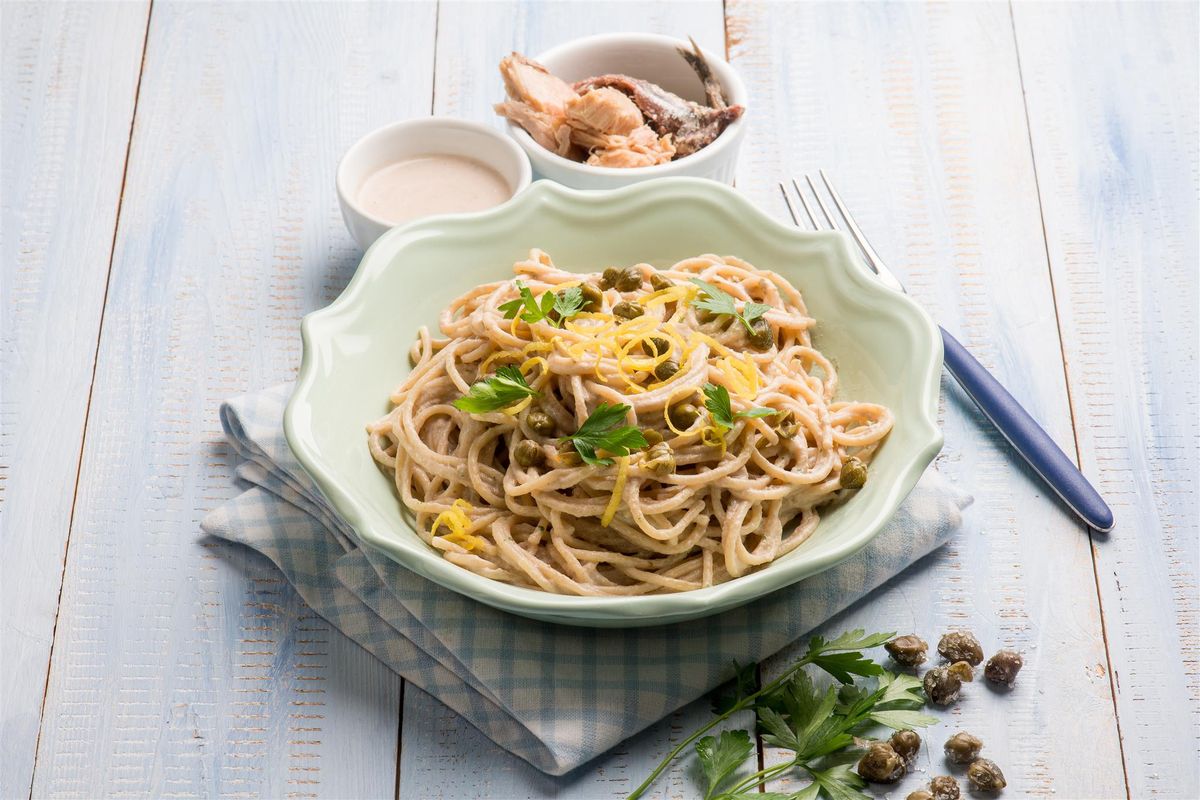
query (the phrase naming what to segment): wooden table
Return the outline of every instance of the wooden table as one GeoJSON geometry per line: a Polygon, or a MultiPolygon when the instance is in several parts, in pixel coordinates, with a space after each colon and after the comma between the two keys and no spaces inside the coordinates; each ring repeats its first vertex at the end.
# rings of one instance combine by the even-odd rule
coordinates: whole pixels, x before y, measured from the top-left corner
{"type": "MultiPolygon", "coordinates": [[[[312,613],[264,560],[198,536],[199,519],[235,491],[216,413],[221,399],[289,379],[299,363],[299,318],[334,299],[361,257],[339,220],[332,175],[340,153],[374,125],[431,113],[493,121],[498,59],[511,49],[532,53],[588,32],[637,29],[694,35],[704,46],[728,53],[754,97],[737,186],[777,216],[785,213],[775,182],[823,166],[832,172],[863,225],[915,296],[1013,390],[1112,502],[1119,522],[1111,536],[1090,534],[1064,510],[947,379],[941,406],[947,444],[937,466],[977,499],[967,526],[951,545],[830,625],[936,633],[955,623],[1029,653],[1018,687],[1006,698],[977,688],[946,720],[981,735],[1011,781],[1006,797],[1197,797],[1200,793],[1200,602],[1197,597],[1198,93],[1197,4],[760,4],[742,0],[654,3],[187,4],[3,4],[3,381],[0,399],[2,797],[622,797],[671,743],[708,712],[698,703],[565,779],[547,778],[496,747],[432,698],[405,683],[312,613]]],[[[659,796],[692,797],[687,771],[677,768],[658,789],[659,796]]]]}

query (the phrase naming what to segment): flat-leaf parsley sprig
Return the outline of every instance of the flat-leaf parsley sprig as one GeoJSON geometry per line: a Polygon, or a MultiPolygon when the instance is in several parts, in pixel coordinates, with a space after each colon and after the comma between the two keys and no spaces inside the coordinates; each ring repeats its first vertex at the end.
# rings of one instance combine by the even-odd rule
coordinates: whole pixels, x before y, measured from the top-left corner
{"type": "Polygon", "coordinates": [[[600,404],[574,434],[564,437],[559,441],[571,443],[583,461],[592,466],[611,466],[613,462],[611,458],[597,456],[597,449],[615,456],[628,456],[632,450],[646,447],[648,443],[640,430],[633,426],[621,425],[631,409],[630,405],[622,404],[616,405],[600,404]]]}
{"type": "Polygon", "coordinates": [[[562,321],[579,313],[585,303],[583,292],[579,286],[568,287],[557,293],[549,291],[543,293],[539,300],[535,298],[532,292],[524,282],[517,280],[515,284],[519,293],[519,297],[501,304],[499,308],[505,319],[512,319],[520,314],[520,320],[530,324],[543,321],[558,327],[562,321]]]}
{"type": "Polygon", "coordinates": [[[629,797],[637,800],[685,749],[694,744],[705,782],[705,800],[783,799],[785,795],[758,792],[758,788],[791,769],[801,769],[813,782],[798,793],[785,796],[791,800],[857,800],[870,797],[860,791],[865,783],[848,765],[857,757],[858,735],[877,724],[901,730],[929,725],[937,720],[919,712],[925,701],[919,680],[909,675],[892,675],[861,652],[881,645],[893,637],[892,633],[867,634],[859,628],[828,641],[819,636],[811,639],[806,653],[774,680],[752,692],[751,667],[736,669],[732,696],[715,701],[715,718],[678,744],[629,797]],[[748,731],[723,731],[718,737],[704,735],[736,713],[753,707],[765,743],[792,752],[788,759],[734,781],[736,770],[753,752],[748,731]],[[820,691],[804,668],[812,664],[842,683],[820,691]]]}
{"type": "Polygon", "coordinates": [[[778,411],[770,408],[756,407],[743,411],[733,412],[730,395],[727,389],[723,386],[706,383],[702,390],[705,397],[705,405],[709,412],[714,424],[726,431],[732,428],[736,420],[740,418],[750,419],[776,415],[778,411]]]}
{"type": "Polygon", "coordinates": [[[467,395],[461,397],[452,402],[455,407],[467,413],[478,414],[501,410],[517,403],[527,397],[537,396],[538,392],[529,385],[518,368],[511,365],[499,367],[494,375],[472,384],[467,395]]]}
{"type": "Polygon", "coordinates": [[[698,278],[689,278],[690,282],[701,288],[701,295],[690,302],[693,306],[710,312],[714,314],[732,316],[738,319],[752,337],[756,334],[751,324],[771,309],[770,305],[753,302],[746,302],[740,313],[736,307],[736,298],[719,288],[698,278]]]}

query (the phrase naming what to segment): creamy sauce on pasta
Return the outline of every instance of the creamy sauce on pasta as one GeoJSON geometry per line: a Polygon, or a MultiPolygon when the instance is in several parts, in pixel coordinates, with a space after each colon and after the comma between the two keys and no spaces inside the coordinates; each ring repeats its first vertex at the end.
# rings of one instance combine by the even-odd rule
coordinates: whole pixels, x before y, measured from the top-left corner
{"type": "Polygon", "coordinates": [[[511,197],[512,191],[506,180],[494,169],[476,160],[461,156],[433,154],[401,160],[387,165],[369,175],[363,182],[357,193],[358,204],[369,214],[392,224],[398,224],[415,218],[434,214],[479,211],[498,205],[511,197]]]}

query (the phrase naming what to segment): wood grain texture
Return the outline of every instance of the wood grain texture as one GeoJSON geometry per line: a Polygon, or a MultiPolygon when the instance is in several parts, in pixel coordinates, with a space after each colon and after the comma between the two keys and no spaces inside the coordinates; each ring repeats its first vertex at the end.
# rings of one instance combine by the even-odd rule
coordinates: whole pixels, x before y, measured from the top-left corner
{"type": "Polygon", "coordinates": [[[1015,5],[1013,11],[1077,433],[1083,465],[1113,505],[1118,524],[1110,536],[1095,539],[1095,558],[1109,641],[1131,796],[1200,797],[1200,529],[1197,502],[1200,419],[1197,310],[1200,221],[1200,92],[1197,47],[1200,26],[1195,3],[1072,6],[1015,5]]]}
{"type": "MultiPolygon", "coordinates": [[[[499,60],[513,49],[533,55],[569,39],[589,34],[634,30],[694,36],[702,46],[722,53],[724,32],[721,2],[707,1],[681,3],[442,3],[439,8],[437,57],[434,98],[434,113],[487,121],[502,127],[491,106],[504,96],[497,68],[499,60]]],[[[571,775],[560,778],[548,777],[490,742],[464,720],[415,687],[406,686],[402,730],[400,793],[401,798],[540,798],[545,797],[622,798],[644,778],[666,751],[708,716],[706,702],[681,711],[571,775]]],[[[668,793],[653,796],[689,797],[693,786],[684,764],[662,779],[668,793]]]]}
{"type": "Polygon", "coordinates": [[[429,110],[434,9],[433,5],[292,5],[162,3],[154,8],[103,330],[34,783],[36,797],[384,797],[393,795],[401,680],[311,613],[269,564],[245,551],[201,538],[197,524],[209,509],[234,493],[231,455],[222,444],[216,408],[223,398],[289,379],[299,361],[301,314],[327,304],[346,283],[360,256],[339,219],[333,184],[334,165],[341,152],[370,127],[429,110]]]}
{"type": "MultiPolygon", "coordinates": [[[[730,55],[747,80],[753,101],[738,187],[782,217],[786,214],[775,182],[825,167],[874,244],[920,302],[1002,380],[1069,453],[1073,439],[1011,25],[1004,5],[802,4],[728,3],[730,55]]],[[[1118,797],[1125,793],[1088,537],[949,379],[945,378],[941,415],[947,443],[937,466],[977,499],[963,531],[944,550],[912,574],[827,627],[830,633],[851,627],[919,633],[932,643],[952,625],[971,626],[990,652],[1007,645],[1026,652],[1027,663],[1016,690],[1001,695],[977,683],[944,718],[918,764],[923,773],[946,772],[939,745],[956,727],[971,730],[987,741],[988,754],[1004,768],[1013,796],[1118,797]],[[1089,757],[1080,760],[1077,741],[1088,741],[1089,757]]],[[[902,796],[930,775],[921,773],[889,791],[902,796]]],[[[775,674],[795,651],[764,665],[764,675],[775,674]]],[[[781,757],[767,751],[767,765],[781,757]]]]}
{"type": "Polygon", "coordinates": [[[0,10],[2,37],[2,200],[0,204],[0,545],[0,692],[4,706],[0,741],[0,797],[27,796],[29,792],[81,446],[147,18],[146,4],[8,4],[0,10]]]}

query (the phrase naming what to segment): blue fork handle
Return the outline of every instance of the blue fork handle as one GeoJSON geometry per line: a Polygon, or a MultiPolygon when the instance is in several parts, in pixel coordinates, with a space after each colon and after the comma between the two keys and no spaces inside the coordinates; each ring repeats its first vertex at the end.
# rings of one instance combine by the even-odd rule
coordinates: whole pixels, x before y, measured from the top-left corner
{"type": "Polygon", "coordinates": [[[1106,532],[1114,527],[1114,517],[1109,507],[1072,461],[1007,390],[948,332],[942,327],[945,366],[975,403],[1015,449],[1072,510],[1093,529],[1106,532]]]}

